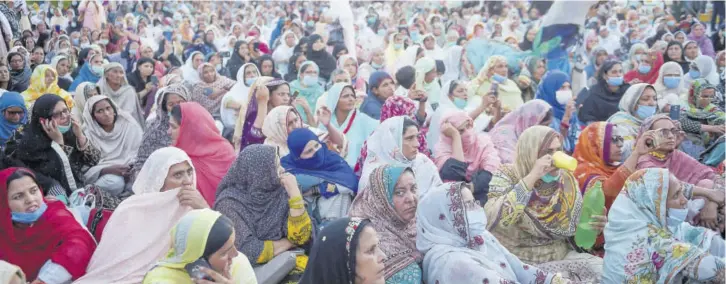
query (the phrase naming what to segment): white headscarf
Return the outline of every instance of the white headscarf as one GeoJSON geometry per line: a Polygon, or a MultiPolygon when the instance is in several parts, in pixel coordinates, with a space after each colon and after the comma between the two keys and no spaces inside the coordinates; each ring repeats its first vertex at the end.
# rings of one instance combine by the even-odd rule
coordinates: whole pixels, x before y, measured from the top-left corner
{"type": "Polygon", "coordinates": [[[134,195],[123,201],[116,209],[104,229],[104,235],[93,255],[87,269],[87,274],[73,283],[78,284],[111,283],[138,283],[142,282],[146,273],[151,270],[157,261],[165,256],[171,243],[169,233],[173,227],[191,208],[186,206],[181,206],[177,197],[179,188],[161,192],[171,167],[179,163],[186,162],[192,167],[193,185],[196,186],[196,176],[191,160],[183,150],[173,147],[167,147],[156,150],[149,156],[138,175],[133,186],[134,195]]]}
{"type": "Polygon", "coordinates": [[[659,74],[657,79],[653,85],[656,91],[657,95],[657,100],[658,106],[662,109],[667,104],[672,104],[672,99],[666,100],[666,97],[672,97],[669,95],[675,95],[677,98],[681,96],[686,96],[689,90],[685,83],[683,76],[683,71],[681,67],[677,62],[671,61],[672,62],[667,62],[662,65],[659,71],[659,74]],[[671,89],[666,87],[663,82],[663,78],[668,74],[678,74],[678,78],[680,79],[679,85],[675,88],[671,89]]]}
{"type": "Polygon", "coordinates": [[[200,54],[203,55],[200,51],[195,51],[190,54],[185,63],[181,68],[183,77],[185,81],[191,84],[195,84],[200,82],[201,80],[197,71],[193,66],[193,59],[196,54],[200,54]]]}
{"type": "Polygon", "coordinates": [[[135,158],[142,141],[143,131],[141,127],[134,118],[127,112],[119,108],[114,101],[103,95],[98,95],[88,98],[84,107],[83,115],[84,133],[92,142],[95,147],[101,152],[101,159],[98,164],[88,170],[84,175],[85,180],[88,184],[98,179],[102,170],[107,167],[117,165],[130,165],[135,158]],[[111,132],[106,132],[103,128],[93,117],[93,111],[94,105],[103,100],[107,100],[116,111],[116,116],[113,128],[111,132]]]}
{"type": "Polygon", "coordinates": [[[244,76],[244,70],[249,66],[253,66],[257,73],[257,77],[261,76],[259,71],[254,63],[245,63],[238,71],[235,85],[222,97],[220,112],[222,122],[225,127],[234,127],[238,117],[239,112],[225,107],[225,105],[228,100],[232,100],[240,104],[241,104],[247,100],[250,87],[246,84],[244,76]]]}
{"type": "Polygon", "coordinates": [[[401,167],[408,167],[412,168],[417,182],[419,198],[424,196],[430,189],[442,184],[436,165],[425,155],[419,152],[412,161],[405,157],[402,151],[404,128],[403,129],[404,119],[403,115],[385,119],[367,139],[367,149],[368,153],[363,165],[361,177],[359,181],[359,193],[368,185],[370,176],[377,167],[384,165],[389,165],[401,167]]]}
{"type": "Polygon", "coordinates": [[[453,46],[447,50],[447,54],[444,60],[445,68],[445,72],[441,78],[444,83],[448,82],[452,80],[457,80],[461,78],[461,59],[462,55],[463,47],[457,45],[453,46]]]}

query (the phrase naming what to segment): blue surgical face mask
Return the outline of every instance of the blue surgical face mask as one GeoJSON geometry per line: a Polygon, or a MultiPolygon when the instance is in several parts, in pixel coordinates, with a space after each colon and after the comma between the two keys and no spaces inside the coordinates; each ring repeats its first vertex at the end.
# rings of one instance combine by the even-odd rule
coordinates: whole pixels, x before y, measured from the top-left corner
{"type": "Polygon", "coordinates": [[[418,41],[419,39],[420,34],[419,31],[411,31],[410,34],[411,39],[414,41],[418,41]]]}
{"type": "Polygon", "coordinates": [[[311,20],[307,22],[307,26],[309,27],[313,27],[315,24],[316,23],[312,20],[311,20]]]}
{"type": "Polygon", "coordinates": [[[59,125],[57,126],[59,131],[63,134],[67,133],[71,128],[72,124],[70,122],[67,126],[61,125],[59,125]]]}
{"type": "Polygon", "coordinates": [[[373,17],[369,17],[368,19],[367,17],[367,22],[370,26],[371,25],[375,24],[376,20],[377,19],[373,17]]]}
{"type": "Polygon", "coordinates": [[[383,65],[382,64],[378,64],[374,62],[370,62],[371,67],[372,67],[377,70],[383,68],[383,65]]]}
{"type": "Polygon", "coordinates": [[[492,77],[492,80],[496,81],[496,82],[501,84],[505,82],[506,82],[507,79],[508,78],[495,73],[492,77]]]}
{"type": "Polygon", "coordinates": [[[560,179],[560,175],[554,176],[549,173],[547,173],[540,179],[544,182],[547,183],[551,183],[559,180],[560,179]]]}
{"type": "Polygon", "coordinates": [[[43,202],[39,207],[38,209],[33,212],[29,213],[21,212],[11,212],[11,217],[12,221],[19,223],[26,224],[31,224],[37,221],[47,209],[47,205],[43,202]]]}
{"type": "Polygon", "coordinates": [[[690,69],[688,74],[689,74],[691,78],[695,79],[700,78],[701,74],[700,75],[700,71],[692,69],[690,69]]]}
{"type": "Polygon", "coordinates": [[[80,44],[80,42],[78,38],[75,38],[71,40],[72,44],[75,46],[79,46],[80,44]]]}
{"type": "Polygon", "coordinates": [[[670,89],[674,89],[678,87],[680,83],[681,78],[679,77],[664,77],[663,80],[664,85],[668,88],[670,89]]]}
{"type": "Polygon", "coordinates": [[[395,44],[395,42],[393,46],[395,50],[401,50],[403,48],[403,44],[395,44]]]}
{"type": "Polygon", "coordinates": [[[623,76],[618,76],[620,77],[609,77],[607,81],[608,84],[612,86],[620,86],[622,85],[624,80],[623,76]]]}
{"type": "Polygon", "coordinates": [[[617,25],[610,25],[609,24],[608,29],[613,31],[617,29],[617,25]]]}
{"type": "Polygon", "coordinates": [[[137,51],[132,49],[130,49],[128,53],[131,55],[135,55],[137,51]]]}
{"type": "Polygon", "coordinates": [[[258,77],[252,77],[254,78],[249,78],[245,80],[245,84],[248,86],[250,86],[254,83],[257,78],[258,77]]]}
{"type": "Polygon", "coordinates": [[[466,211],[469,230],[469,237],[472,238],[476,236],[482,236],[486,231],[486,222],[487,218],[484,210],[479,209],[479,210],[466,211]]]}
{"type": "Polygon", "coordinates": [[[657,107],[656,106],[638,105],[638,109],[636,111],[637,116],[643,120],[648,118],[652,116],[656,113],[657,109],[657,107]]]}
{"type": "Polygon", "coordinates": [[[385,37],[385,36],[387,32],[385,29],[379,29],[377,33],[379,35],[377,36],[385,37]]]}
{"type": "Polygon", "coordinates": [[[677,208],[671,208],[667,209],[668,223],[672,225],[677,225],[681,223],[686,221],[688,214],[688,209],[686,208],[681,209],[677,208]]]}
{"type": "Polygon", "coordinates": [[[103,70],[104,70],[102,66],[91,66],[91,68],[90,68],[92,72],[93,73],[98,76],[101,76],[103,74],[103,70]]]}
{"type": "Polygon", "coordinates": [[[646,74],[650,72],[651,68],[651,66],[647,65],[639,65],[638,68],[638,72],[642,74],[646,74]]]}
{"type": "Polygon", "coordinates": [[[668,22],[667,20],[667,25],[670,27],[676,26],[675,25],[676,22],[673,20],[669,20],[668,22]]]}
{"type": "Polygon", "coordinates": [[[303,82],[305,86],[312,86],[318,83],[318,76],[311,75],[307,75],[303,77],[303,82]]]}
{"type": "Polygon", "coordinates": [[[454,105],[459,109],[464,109],[467,105],[467,100],[462,99],[457,97],[454,97],[453,100],[454,105]]]}

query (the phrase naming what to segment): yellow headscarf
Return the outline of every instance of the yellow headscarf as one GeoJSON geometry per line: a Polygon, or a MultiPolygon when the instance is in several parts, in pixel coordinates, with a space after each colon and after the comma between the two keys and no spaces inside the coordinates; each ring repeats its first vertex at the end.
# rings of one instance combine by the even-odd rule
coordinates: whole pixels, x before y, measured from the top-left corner
{"type": "Polygon", "coordinates": [[[22,93],[28,109],[31,109],[35,101],[41,96],[45,94],[54,94],[63,98],[69,109],[75,105],[71,94],[58,86],[58,78],[56,70],[51,65],[43,64],[35,67],[30,80],[30,85],[28,89],[22,93]],[[54,81],[48,85],[46,85],[45,80],[46,72],[52,71],[54,75],[54,81]]]}
{"type": "MultiPolygon", "coordinates": [[[[156,267],[149,272],[145,277],[143,283],[162,283],[193,284],[193,281],[185,269],[186,265],[199,259],[203,255],[209,234],[217,219],[222,216],[219,212],[209,209],[202,209],[189,211],[171,231],[171,235],[172,243],[166,258],[158,262],[156,267]]],[[[246,256],[240,253],[233,260],[232,266],[230,272],[234,283],[257,283],[251,266],[246,256]]]]}
{"type": "MultiPolygon", "coordinates": [[[[469,89],[469,97],[479,96],[482,97],[489,93],[492,83],[489,73],[497,64],[502,63],[507,64],[506,58],[500,55],[496,55],[490,57],[475,79],[471,80],[471,85],[469,89]]],[[[512,110],[516,109],[524,103],[521,95],[521,91],[518,86],[514,81],[508,79],[503,83],[498,83],[498,96],[502,103],[503,110],[512,110]]]]}

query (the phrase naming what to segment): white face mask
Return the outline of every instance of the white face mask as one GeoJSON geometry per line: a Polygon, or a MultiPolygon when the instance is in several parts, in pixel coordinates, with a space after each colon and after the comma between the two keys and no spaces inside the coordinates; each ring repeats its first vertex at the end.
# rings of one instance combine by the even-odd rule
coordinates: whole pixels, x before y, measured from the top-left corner
{"type": "Polygon", "coordinates": [[[680,223],[685,222],[687,218],[689,210],[686,208],[681,209],[679,208],[669,208],[667,212],[668,217],[669,221],[668,222],[672,225],[676,225],[680,223]]]}
{"type": "Polygon", "coordinates": [[[560,90],[556,92],[556,99],[558,103],[562,105],[566,105],[572,97],[572,91],[570,90],[560,90]]]}

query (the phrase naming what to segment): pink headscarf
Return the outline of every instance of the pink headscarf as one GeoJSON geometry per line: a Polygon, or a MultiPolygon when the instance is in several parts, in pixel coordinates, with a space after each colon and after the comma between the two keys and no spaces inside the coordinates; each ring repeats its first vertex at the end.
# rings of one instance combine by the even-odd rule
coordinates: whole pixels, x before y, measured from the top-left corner
{"type": "MultiPolygon", "coordinates": [[[[488,134],[482,133],[476,134],[471,127],[461,134],[462,147],[464,152],[465,162],[469,164],[466,171],[466,177],[469,182],[473,174],[480,170],[485,170],[493,173],[500,165],[500,158],[488,134]]],[[[452,139],[441,134],[438,142],[433,150],[436,154],[435,162],[439,170],[443,167],[446,161],[453,156],[452,139]]],[[[447,113],[441,120],[441,129],[443,129],[443,124],[448,122],[458,129],[463,124],[468,122],[473,125],[473,121],[466,112],[459,110],[447,113]]]]}
{"type": "Polygon", "coordinates": [[[536,99],[527,102],[512,112],[503,117],[493,128],[490,132],[495,148],[498,150],[500,159],[502,164],[506,164],[513,163],[516,157],[515,150],[518,138],[524,130],[532,126],[537,125],[543,121],[551,109],[551,106],[546,102],[540,99],[536,99]]]}
{"type": "MultiPolygon", "coordinates": [[[[715,171],[711,168],[702,164],[682,151],[675,149],[670,153],[666,154],[665,158],[661,159],[651,154],[641,156],[638,160],[637,169],[652,168],[664,168],[669,170],[678,180],[692,184],[697,185],[703,180],[715,181],[716,175],[715,171]]],[[[646,119],[641,126],[638,136],[643,135],[646,131],[650,130],[654,123],[660,120],[671,120],[667,115],[659,114],[646,119]]],[[[678,128],[681,126],[674,121],[674,125],[678,128]]]]}
{"type": "Polygon", "coordinates": [[[179,129],[179,135],[176,142],[172,146],[177,147],[185,151],[191,159],[195,169],[198,188],[210,207],[214,205],[215,197],[218,184],[226,174],[236,157],[234,149],[230,143],[221,136],[210,113],[203,107],[195,102],[185,102],[180,104],[182,116],[179,129]]]}

